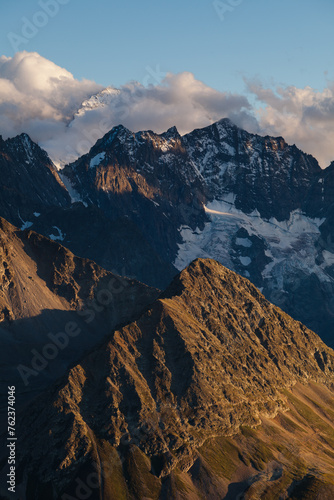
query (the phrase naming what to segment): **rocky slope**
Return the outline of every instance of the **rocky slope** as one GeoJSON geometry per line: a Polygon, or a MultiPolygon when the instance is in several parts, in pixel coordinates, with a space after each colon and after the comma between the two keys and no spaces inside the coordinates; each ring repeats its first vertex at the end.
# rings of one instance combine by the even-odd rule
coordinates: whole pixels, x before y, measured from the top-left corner
{"type": "MultiPolygon", "coordinates": [[[[65,176],[66,187],[52,162],[46,153],[25,134],[4,141],[0,137],[0,176],[1,180],[0,199],[0,215],[13,224],[23,229],[31,227],[36,231],[61,243],[79,256],[92,259],[109,271],[132,276],[155,287],[165,288],[177,271],[169,260],[164,259],[152,246],[136,224],[129,220],[127,210],[121,211],[120,217],[114,216],[112,221],[97,205],[93,205],[89,200],[89,207],[78,198],[65,176]]],[[[147,213],[148,220],[150,213],[151,203],[147,213]]]]}
{"type": "Polygon", "coordinates": [[[182,140],[175,127],[160,135],[150,131],[133,133],[121,125],[114,128],[95,144],[89,153],[65,168],[62,173],[64,179],[67,178],[84,203],[97,205],[110,219],[127,216],[135,223],[156,251],[166,260],[171,262],[177,250],[177,244],[180,240],[178,229],[180,224],[188,224],[194,228],[198,226],[203,227],[205,216],[202,205],[205,198],[205,189],[201,176],[190,160],[182,140]]]}
{"type": "MultiPolygon", "coordinates": [[[[310,190],[318,182],[322,171],[317,161],[310,155],[305,154],[295,146],[288,145],[282,137],[264,137],[250,133],[237,127],[229,119],[224,119],[203,129],[196,130],[184,136],[183,139],[187,152],[200,171],[208,186],[211,197],[217,200],[223,199],[228,193],[233,193],[235,197],[235,207],[248,215],[256,209],[264,220],[273,217],[280,221],[288,219],[291,212],[297,209],[308,210],[310,190]]],[[[312,199],[319,205],[313,209],[318,215],[321,205],[321,200],[318,196],[312,199]]]]}
{"type": "Polygon", "coordinates": [[[104,270],[91,261],[77,257],[58,243],[29,230],[20,231],[0,217],[0,337],[2,349],[0,355],[1,392],[4,398],[6,385],[16,385],[18,400],[21,404],[62,374],[68,366],[76,360],[87,350],[98,344],[112,328],[133,318],[156,297],[157,291],[133,280],[122,278],[104,270]]]}
{"type": "Polygon", "coordinates": [[[70,197],[57,172],[55,167],[45,151],[32,141],[26,133],[5,141],[0,135],[0,176],[1,180],[0,195],[0,215],[19,227],[27,227],[32,226],[35,215],[40,213],[50,207],[55,206],[65,207],[70,205],[70,197]]]}
{"type": "Polygon", "coordinates": [[[177,269],[170,262],[165,260],[151,245],[135,223],[125,216],[112,220],[106,216],[102,210],[92,205],[86,207],[81,203],[75,203],[68,209],[53,208],[43,213],[34,222],[33,229],[59,242],[77,255],[91,259],[98,263],[103,268],[114,273],[134,278],[151,286],[162,289],[166,287],[177,273],[177,269]]]}
{"type": "Polygon", "coordinates": [[[334,353],[311,331],[268,302],[251,283],[214,261],[198,259],[177,276],[169,287],[139,319],[115,331],[105,344],[84,358],[47,394],[36,399],[27,410],[19,428],[20,441],[19,492],[28,499],[77,497],[85,491],[89,498],[132,499],[185,498],[236,498],[237,494],[244,493],[246,498],[330,498],[334,491],[334,440],[333,414],[334,353]]]}

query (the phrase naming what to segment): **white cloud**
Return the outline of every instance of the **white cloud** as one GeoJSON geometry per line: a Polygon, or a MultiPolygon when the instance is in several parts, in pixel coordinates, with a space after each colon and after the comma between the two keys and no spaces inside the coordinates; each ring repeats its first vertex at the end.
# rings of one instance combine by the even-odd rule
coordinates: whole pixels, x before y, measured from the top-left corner
{"type": "Polygon", "coordinates": [[[78,81],[66,70],[58,66],[36,53],[21,52],[15,54],[14,58],[0,57],[0,133],[5,137],[12,136],[22,132],[30,133],[34,140],[41,142],[53,135],[72,119],[73,115],[84,99],[103,88],[95,83],[87,80],[78,81]]]}
{"type": "Polygon", "coordinates": [[[101,91],[103,87],[91,81],[78,81],[66,70],[59,67],[36,53],[20,52],[12,58],[0,57],[0,133],[5,137],[25,132],[42,145],[56,162],[67,162],[84,153],[104,134],[114,126],[121,123],[133,131],[148,129],[161,132],[176,124],[181,134],[208,125],[225,116],[230,117],[241,126],[253,120],[249,112],[250,106],[246,97],[218,91],[195,79],[193,74],[186,72],[177,75],[167,74],[161,84],[145,86],[137,82],[132,82],[122,86],[119,92],[114,92],[102,107],[79,112],[73,117],[83,101],[95,93],[101,91]]]}
{"type": "Polygon", "coordinates": [[[316,157],[322,167],[326,167],[334,158],[333,136],[334,132],[334,87],[330,86],[319,92],[310,87],[298,88],[294,86],[280,87],[274,90],[262,87],[261,83],[247,81],[248,90],[255,95],[260,105],[256,112],[261,132],[270,135],[281,135],[289,143],[294,143],[302,150],[316,157]]]}
{"type": "Polygon", "coordinates": [[[256,129],[256,121],[249,113],[250,106],[246,97],[217,91],[196,80],[193,74],[184,72],[176,75],[167,73],[161,84],[145,86],[137,82],[132,82],[123,86],[98,108],[79,110],[74,119],[61,138],[57,137],[44,145],[53,158],[57,158],[57,151],[62,151],[62,162],[72,161],[77,156],[83,154],[102,136],[114,126],[122,124],[134,132],[149,129],[160,133],[175,125],[181,134],[186,133],[196,128],[207,126],[223,117],[229,117],[235,121],[241,126],[245,126],[251,122],[256,129]]]}
{"type": "Polygon", "coordinates": [[[320,93],[309,87],[301,89],[292,86],[275,90],[264,88],[259,82],[247,82],[248,92],[255,95],[259,105],[253,108],[245,96],[218,91],[197,80],[192,73],[167,74],[161,82],[155,85],[143,85],[137,82],[131,82],[123,86],[117,92],[112,89],[103,92],[102,105],[94,108],[94,100],[82,107],[83,101],[102,91],[104,87],[92,81],[75,79],[72,74],[36,53],[20,52],[12,58],[0,57],[0,132],[5,138],[25,132],[49,152],[53,160],[59,163],[66,163],[87,152],[94,143],[115,125],[122,124],[134,131],[150,129],[161,133],[175,124],[181,134],[210,124],[224,117],[229,117],[233,122],[251,132],[273,135],[282,135],[288,143],[294,143],[303,150],[314,155],[326,167],[334,157],[334,149],[331,145],[331,137],[334,131],[334,88],[329,87],[320,93]]]}

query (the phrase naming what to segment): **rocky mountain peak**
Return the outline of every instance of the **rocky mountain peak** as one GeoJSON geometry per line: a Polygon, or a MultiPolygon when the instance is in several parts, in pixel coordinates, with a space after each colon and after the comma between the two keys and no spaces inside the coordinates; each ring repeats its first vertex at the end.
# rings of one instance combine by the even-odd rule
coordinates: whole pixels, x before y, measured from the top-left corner
{"type": "Polygon", "coordinates": [[[160,133],[161,137],[169,138],[171,137],[175,138],[179,138],[181,137],[176,127],[177,126],[172,126],[165,132],[161,134],[160,133]]]}
{"type": "Polygon", "coordinates": [[[28,164],[34,165],[37,158],[43,159],[45,161],[52,167],[53,165],[46,152],[39,147],[36,143],[32,141],[29,135],[23,132],[22,134],[6,140],[4,145],[4,149],[6,149],[17,157],[20,158],[21,162],[28,164]]]}
{"type": "Polygon", "coordinates": [[[229,194],[234,194],[236,206],[248,214],[257,209],[261,216],[269,219],[274,216],[278,221],[288,218],[290,213],[297,208],[307,208],[307,203],[310,187],[322,171],[316,159],[304,153],[294,146],[289,146],[282,137],[264,137],[250,133],[237,127],[228,120],[224,119],[203,129],[197,130],[185,135],[183,139],[187,152],[201,173],[212,196],[217,199],[223,199],[229,194]]]}
{"type": "Polygon", "coordinates": [[[34,213],[40,213],[51,206],[60,206],[65,207],[70,204],[70,196],[61,180],[55,167],[46,152],[33,142],[27,134],[22,134],[13,138],[0,142],[0,173],[2,185],[2,194],[0,202],[0,212],[3,217],[20,227],[27,227],[32,224],[34,213]]]}
{"type": "Polygon", "coordinates": [[[111,130],[104,135],[103,138],[97,141],[96,146],[103,146],[107,148],[111,148],[114,147],[117,141],[124,142],[125,139],[128,139],[133,136],[133,133],[128,129],[121,124],[119,124],[111,129],[111,130]]]}
{"type": "Polygon", "coordinates": [[[109,86],[97,93],[93,95],[89,98],[83,101],[79,109],[75,114],[75,118],[83,116],[88,112],[97,108],[102,108],[106,106],[111,103],[114,98],[120,93],[120,90],[114,88],[109,86]]]}
{"type": "Polygon", "coordinates": [[[94,204],[101,208],[107,216],[113,219],[126,216],[136,223],[147,238],[151,246],[166,259],[170,253],[170,247],[175,251],[179,239],[178,227],[180,222],[193,226],[196,213],[198,215],[196,223],[202,225],[205,218],[203,207],[204,194],[199,172],[188,157],[181,138],[175,131],[158,135],[151,131],[133,133],[122,126],[114,128],[99,141],[95,145],[89,152],[74,163],[66,166],[63,172],[83,201],[88,204],[94,204]],[[158,231],[155,222],[160,219],[158,231]]]}

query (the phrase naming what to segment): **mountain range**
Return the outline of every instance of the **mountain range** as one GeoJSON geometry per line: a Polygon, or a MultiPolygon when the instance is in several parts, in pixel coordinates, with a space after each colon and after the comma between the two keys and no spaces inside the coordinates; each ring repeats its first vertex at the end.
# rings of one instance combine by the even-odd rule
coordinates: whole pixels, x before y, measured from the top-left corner
{"type": "MultiPolygon", "coordinates": [[[[333,307],[334,287],[333,206],[334,162],[323,171],[315,159],[279,138],[250,134],[226,119],[181,137],[175,126],[162,134],[146,131],[134,133],[120,125],[103,136],[87,153],[59,171],[42,149],[25,134],[0,142],[0,327],[1,346],[0,365],[1,393],[6,394],[8,384],[16,386],[17,424],[16,498],[31,500],[84,498],[95,499],[292,499],[332,499],[334,495],[334,374],[333,307]]],[[[6,485],[7,461],[5,445],[0,455],[1,499],[9,499],[6,485]]],[[[102,102],[93,98],[82,104],[81,113],[89,112],[102,102]]],[[[5,421],[6,400],[1,397],[0,420],[5,421]]],[[[108,102],[110,91],[102,97],[108,102]]]]}
{"type": "Polygon", "coordinates": [[[334,264],[333,227],[334,163],[323,171],[313,157],[286,143],[283,138],[263,137],[241,130],[226,118],[219,122],[181,137],[174,126],[162,135],[150,131],[133,133],[122,126],[115,127],[96,143],[87,154],[58,172],[44,152],[24,134],[0,143],[0,174],[3,179],[0,212],[8,221],[21,228],[31,227],[35,231],[59,242],[77,255],[91,259],[109,271],[135,278],[153,287],[164,289],[176,274],[197,257],[213,258],[251,280],[269,300],[319,334],[329,345],[333,345],[332,331],[334,324],[333,292],[334,264]]]}

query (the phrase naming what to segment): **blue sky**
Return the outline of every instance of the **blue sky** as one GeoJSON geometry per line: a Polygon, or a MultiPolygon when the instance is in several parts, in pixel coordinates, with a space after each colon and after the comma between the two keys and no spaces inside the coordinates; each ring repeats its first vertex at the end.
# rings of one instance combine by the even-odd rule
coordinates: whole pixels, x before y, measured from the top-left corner
{"type": "MultiPolygon", "coordinates": [[[[303,87],[307,85],[319,90],[325,88],[327,79],[334,80],[333,64],[334,48],[333,38],[334,2],[330,0],[311,1],[307,0],[282,0],[278,1],[258,0],[228,0],[215,3],[222,14],[225,4],[227,9],[223,19],[217,14],[214,1],[172,0],[165,2],[158,0],[127,1],[121,0],[62,0],[65,5],[59,5],[58,0],[51,0],[57,2],[59,10],[27,43],[20,43],[19,50],[35,51],[70,71],[77,78],[88,78],[104,85],[120,85],[132,80],[145,81],[148,66],[154,69],[159,68],[161,72],[193,72],[196,78],[217,89],[238,92],[245,92],[244,78],[258,78],[267,85],[282,84],[303,87]]],[[[39,1],[31,0],[2,0],[0,10],[0,24],[2,55],[11,56],[15,53],[7,34],[14,33],[21,36],[26,17],[30,22],[41,8],[39,1]]]]}

